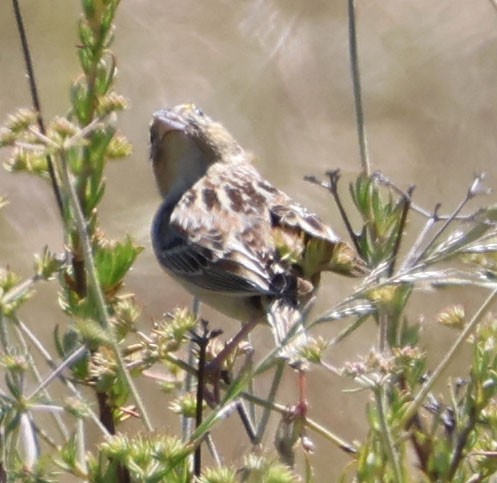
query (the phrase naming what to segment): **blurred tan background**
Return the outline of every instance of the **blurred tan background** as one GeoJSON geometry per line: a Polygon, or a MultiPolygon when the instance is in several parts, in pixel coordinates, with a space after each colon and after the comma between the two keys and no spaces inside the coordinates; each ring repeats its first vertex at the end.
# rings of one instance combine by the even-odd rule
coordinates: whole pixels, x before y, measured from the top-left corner
{"type": "MultiPolygon", "coordinates": [[[[143,323],[148,329],[153,318],[179,304],[190,305],[190,297],[162,273],[152,255],[148,234],[151,218],[159,203],[148,162],[148,123],[153,111],[163,106],[193,101],[215,119],[223,122],[245,147],[257,154],[259,169],[273,182],[330,222],[341,235],[346,235],[328,194],[301,180],[306,173],[318,175],[331,168],[343,169],[342,193],[347,197],[347,184],[360,169],[348,54],[347,9],[346,0],[209,0],[135,0],[122,3],[117,20],[115,51],[120,72],[117,90],[129,98],[131,108],[120,118],[120,129],[135,144],[132,157],[108,166],[106,195],[101,212],[101,225],[110,237],[121,238],[128,233],[146,247],[129,278],[127,289],[135,293],[143,309],[143,323]]],[[[418,0],[404,3],[393,0],[365,0],[358,2],[358,40],[367,131],[372,164],[403,188],[416,183],[415,202],[429,209],[438,201],[448,210],[462,198],[475,172],[486,171],[489,186],[497,185],[497,92],[497,10],[489,0],[418,0]]],[[[22,0],[45,118],[68,111],[69,81],[78,74],[76,25],[80,2],[63,0],[22,0]]],[[[31,273],[32,255],[46,244],[53,250],[60,250],[62,238],[56,208],[48,184],[24,175],[12,175],[0,170],[0,194],[8,197],[11,204],[0,212],[0,263],[27,277],[31,273]]],[[[347,439],[360,438],[364,431],[364,398],[341,392],[352,383],[315,370],[310,378],[311,416],[347,439]]],[[[18,107],[31,105],[11,3],[4,0],[0,6],[0,120],[18,107]]],[[[424,319],[424,346],[433,352],[433,364],[448,346],[455,334],[434,325],[434,315],[450,301],[466,303],[469,314],[485,294],[461,291],[418,293],[411,302],[412,319],[424,319]]],[[[49,287],[44,286],[22,312],[25,321],[34,326],[46,325],[48,341],[54,324],[64,322],[49,287]]],[[[338,449],[316,436],[317,481],[333,481],[348,460],[338,449]]],[[[337,365],[367,353],[374,342],[374,327],[366,327],[329,353],[329,361],[337,365]]],[[[328,276],[316,309],[317,314],[352,290],[353,283],[328,276]]],[[[227,457],[236,459],[249,444],[241,438],[235,443],[226,440],[222,449],[227,457]]],[[[206,317],[223,324],[228,334],[236,325],[207,310],[206,317]]],[[[336,323],[320,329],[326,336],[336,333],[345,323],[336,323]]],[[[422,222],[413,215],[407,230],[413,235],[422,222]]],[[[281,400],[294,401],[293,378],[281,400]]],[[[153,416],[161,427],[170,427],[162,412],[153,416]]],[[[254,336],[263,343],[268,334],[263,327],[254,336]]],[[[0,161],[6,160],[8,152],[0,151],[0,161]]],[[[235,428],[239,422],[228,422],[226,427],[235,428]]],[[[478,202],[494,202],[494,196],[478,202]]]]}

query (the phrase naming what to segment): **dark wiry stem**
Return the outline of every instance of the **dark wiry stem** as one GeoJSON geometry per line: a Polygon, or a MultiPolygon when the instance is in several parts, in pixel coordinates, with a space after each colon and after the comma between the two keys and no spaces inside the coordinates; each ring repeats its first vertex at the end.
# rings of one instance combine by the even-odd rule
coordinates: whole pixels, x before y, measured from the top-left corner
{"type": "MultiPolygon", "coordinates": [[[[41,105],[39,97],[29,45],[26,34],[18,0],[12,0],[18,30],[21,42],[27,72],[30,91],[34,110],[36,111],[38,127],[41,133],[45,136],[46,132],[41,109],[41,105]]],[[[48,170],[53,190],[61,217],[64,218],[64,211],[61,193],[58,183],[53,163],[51,156],[47,156],[47,160],[48,170]]]]}
{"type": "Polygon", "coordinates": [[[405,226],[407,220],[407,216],[410,209],[411,203],[411,197],[414,190],[414,186],[411,186],[403,197],[402,204],[403,202],[403,209],[401,219],[400,221],[394,248],[392,252],[392,256],[389,264],[388,273],[388,277],[392,276],[395,270],[395,264],[398,256],[405,226]]]}
{"type": "Polygon", "coordinates": [[[340,213],[340,215],[345,225],[350,238],[357,252],[360,253],[360,248],[357,235],[354,231],[342,202],[338,193],[338,182],[340,178],[340,169],[327,171],[325,174],[329,177],[329,184],[319,181],[315,176],[306,176],[303,178],[307,181],[322,187],[329,191],[333,197],[340,213]]]}

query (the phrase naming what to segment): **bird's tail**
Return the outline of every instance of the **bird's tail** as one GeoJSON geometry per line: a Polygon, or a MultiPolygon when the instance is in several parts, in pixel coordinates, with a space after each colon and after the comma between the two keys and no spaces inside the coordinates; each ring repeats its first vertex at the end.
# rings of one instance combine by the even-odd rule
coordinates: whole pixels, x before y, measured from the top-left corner
{"type": "Polygon", "coordinates": [[[300,370],[305,370],[307,365],[300,355],[301,348],[307,344],[308,340],[304,325],[305,315],[307,314],[309,303],[306,307],[307,310],[300,310],[288,301],[281,299],[277,299],[270,302],[267,311],[267,318],[272,330],[276,345],[280,347],[279,356],[288,360],[289,364],[295,369],[300,370]]]}

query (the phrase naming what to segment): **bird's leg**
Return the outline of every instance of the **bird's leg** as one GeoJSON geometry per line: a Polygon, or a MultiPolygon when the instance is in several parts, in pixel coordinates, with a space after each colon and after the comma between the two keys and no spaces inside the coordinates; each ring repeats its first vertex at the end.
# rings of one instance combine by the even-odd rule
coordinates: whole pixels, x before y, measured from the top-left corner
{"type": "Polygon", "coordinates": [[[295,416],[299,417],[304,418],[306,417],[309,406],[306,393],[306,371],[302,369],[298,369],[298,381],[299,399],[295,407],[295,416]]]}
{"type": "MultiPolygon", "coordinates": [[[[213,399],[209,393],[205,389],[205,380],[208,375],[208,371],[206,363],[206,351],[208,343],[213,339],[220,335],[223,331],[219,330],[214,330],[212,331],[208,330],[208,321],[201,319],[200,322],[203,329],[201,335],[194,330],[191,331],[191,341],[199,347],[198,365],[197,374],[197,411],[201,410],[203,398],[208,401],[213,399]]],[[[200,423],[198,418],[201,417],[201,413],[197,415],[197,425],[201,424],[200,423]]]]}
{"type": "Polygon", "coordinates": [[[305,420],[308,408],[308,403],[306,397],[306,371],[301,368],[298,369],[299,391],[299,400],[295,406],[289,408],[283,415],[278,428],[275,439],[275,447],[279,454],[281,460],[286,464],[293,467],[295,459],[295,447],[298,440],[306,452],[313,452],[314,446],[312,442],[306,434],[305,420]]]}
{"type": "Polygon", "coordinates": [[[224,347],[217,355],[206,367],[206,375],[213,381],[214,387],[214,397],[219,403],[219,382],[221,370],[223,363],[246,337],[255,327],[259,323],[259,319],[255,318],[242,326],[240,330],[224,347]]]}
{"type": "Polygon", "coordinates": [[[299,440],[305,451],[313,451],[312,443],[306,435],[305,421],[308,408],[308,403],[306,397],[306,371],[299,367],[298,372],[299,401],[295,405],[288,408],[283,414],[275,436],[275,446],[281,460],[290,467],[294,467],[295,457],[295,446],[299,440]]]}

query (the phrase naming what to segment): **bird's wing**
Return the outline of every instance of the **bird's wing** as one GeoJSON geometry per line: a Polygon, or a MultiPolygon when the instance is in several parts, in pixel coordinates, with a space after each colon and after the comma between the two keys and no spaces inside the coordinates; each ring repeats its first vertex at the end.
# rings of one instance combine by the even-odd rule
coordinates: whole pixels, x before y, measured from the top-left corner
{"type": "Polygon", "coordinates": [[[272,221],[275,226],[282,226],[301,230],[309,236],[329,241],[331,243],[336,243],[340,241],[339,237],[335,234],[331,228],[322,221],[319,217],[288,197],[281,191],[279,196],[273,199],[273,202],[269,208],[271,213],[272,221]]]}
{"type": "Polygon", "coordinates": [[[350,276],[360,276],[367,272],[365,264],[357,255],[356,251],[346,242],[340,239],[329,226],[324,223],[319,217],[296,202],[280,191],[276,191],[269,201],[269,209],[273,227],[273,232],[277,233],[278,238],[290,251],[299,255],[299,265],[303,272],[304,276],[312,279],[314,275],[324,270],[332,271],[350,276]],[[294,243],[299,240],[300,246],[294,243]]]}
{"type": "Polygon", "coordinates": [[[166,199],[154,222],[154,247],[161,264],[176,276],[202,288],[218,292],[242,295],[269,295],[272,291],[272,281],[275,274],[273,260],[275,249],[271,234],[271,221],[266,199],[258,194],[254,185],[261,176],[249,165],[215,165],[211,167],[206,175],[187,191],[175,205],[169,206],[166,199]]]}

